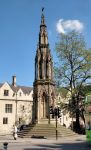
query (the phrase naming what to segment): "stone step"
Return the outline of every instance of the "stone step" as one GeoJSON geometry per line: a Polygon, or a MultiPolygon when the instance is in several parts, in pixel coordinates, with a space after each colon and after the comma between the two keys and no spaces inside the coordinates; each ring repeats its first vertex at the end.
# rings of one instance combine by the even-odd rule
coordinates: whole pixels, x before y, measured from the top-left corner
{"type": "MultiPolygon", "coordinates": [[[[41,123],[33,125],[32,125],[29,127],[25,129],[18,133],[18,136],[24,138],[28,138],[29,136],[29,138],[33,136],[37,136],[52,137],[56,137],[56,129],[55,124],[39,124],[41,123]]],[[[66,128],[58,124],[57,130],[58,136],[58,137],[69,136],[74,136],[77,134],[75,133],[69,129],[66,128]]]]}

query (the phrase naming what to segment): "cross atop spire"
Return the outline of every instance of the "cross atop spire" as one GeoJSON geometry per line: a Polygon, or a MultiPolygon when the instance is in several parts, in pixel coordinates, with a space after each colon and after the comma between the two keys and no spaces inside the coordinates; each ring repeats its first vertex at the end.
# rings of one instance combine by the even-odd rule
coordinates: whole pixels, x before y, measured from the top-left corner
{"type": "Polygon", "coordinates": [[[42,7],[42,13],[44,11],[44,7],[42,7]]]}
{"type": "Polygon", "coordinates": [[[41,21],[41,25],[45,25],[45,20],[43,12],[44,12],[44,7],[42,7],[42,12],[41,21]]]}

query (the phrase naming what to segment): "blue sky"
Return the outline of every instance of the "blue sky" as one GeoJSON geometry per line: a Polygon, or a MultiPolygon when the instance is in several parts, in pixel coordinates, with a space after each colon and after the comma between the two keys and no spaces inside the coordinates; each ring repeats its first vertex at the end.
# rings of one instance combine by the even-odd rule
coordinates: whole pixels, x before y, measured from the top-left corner
{"type": "Polygon", "coordinates": [[[66,32],[69,28],[70,31],[74,26],[76,28],[75,29],[80,31],[83,32],[88,47],[91,47],[91,0],[0,0],[0,57],[0,83],[7,81],[7,82],[11,83],[12,81],[12,75],[16,75],[17,79],[17,84],[20,85],[31,86],[33,85],[34,77],[34,62],[36,51],[38,40],[39,29],[41,18],[41,8],[45,6],[45,11],[44,11],[47,28],[50,47],[54,62],[56,59],[54,50],[55,48],[55,42],[57,42],[58,33],[62,32],[66,32]]]}

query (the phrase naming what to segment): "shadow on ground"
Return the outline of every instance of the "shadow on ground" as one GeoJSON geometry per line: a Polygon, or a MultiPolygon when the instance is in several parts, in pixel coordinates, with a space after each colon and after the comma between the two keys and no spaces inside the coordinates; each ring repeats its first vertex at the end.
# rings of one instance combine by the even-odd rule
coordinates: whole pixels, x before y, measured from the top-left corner
{"type": "Polygon", "coordinates": [[[47,143],[43,144],[38,144],[40,145],[36,144],[36,147],[38,148],[26,148],[23,150],[39,150],[37,149],[42,150],[91,150],[91,144],[90,144],[86,142],[80,142],[82,141],[75,143],[60,143],[46,144],[47,143]]]}

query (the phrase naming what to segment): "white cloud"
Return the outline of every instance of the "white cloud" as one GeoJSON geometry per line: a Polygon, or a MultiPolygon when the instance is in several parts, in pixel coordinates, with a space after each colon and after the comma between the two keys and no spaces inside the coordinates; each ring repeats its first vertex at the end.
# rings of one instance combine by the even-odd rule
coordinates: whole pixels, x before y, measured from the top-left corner
{"type": "Polygon", "coordinates": [[[84,27],[83,23],[78,20],[69,20],[63,21],[65,20],[62,19],[58,20],[58,21],[56,25],[56,29],[58,33],[64,33],[64,34],[68,31],[74,30],[78,32],[82,32],[82,31],[84,27]]]}

